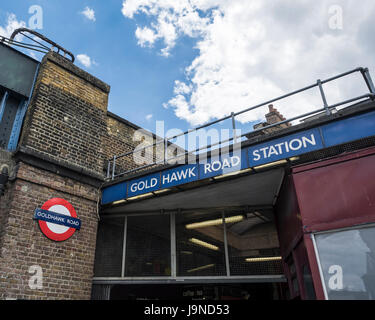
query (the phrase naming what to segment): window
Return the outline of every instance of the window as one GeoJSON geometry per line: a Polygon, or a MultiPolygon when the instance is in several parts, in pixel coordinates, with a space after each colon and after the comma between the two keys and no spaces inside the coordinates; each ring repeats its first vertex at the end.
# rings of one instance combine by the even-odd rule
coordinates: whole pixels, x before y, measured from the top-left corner
{"type": "Polygon", "coordinates": [[[315,236],[315,241],[323,279],[324,285],[328,299],[341,300],[375,300],[375,227],[367,227],[340,231],[317,234],[315,236]]]}
{"type": "Polygon", "coordinates": [[[125,276],[139,277],[142,276],[171,276],[171,254],[170,225],[170,215],[165,215],[133,216],[127,216],[126,250],[125,269],[125,276]]]}
{"type": "Polygon", "coordinates": [[[123,242],[124,234],[124,218],[115,218],[113,219],[103,219],[99,224],[97,236],[95,261],[94,270],[95,277],[121,277],[122,265],[123,242]]]}
{"type": "Polygon", "coordinates": [[[229,258],[230,270],[230,274],[235,276],[246,275],[274,275],[283,274],[282,265],[277,234],[274,223],[257,212],[250,212],[243,215],[228,217],[226,225],[229,258]]]}
{"type": "Polygon", "coordinates": [[[177,266],[177,276],[226,276],[224,238],[224,232],[222,224],[222,213],[211,215],[201,215],[196,212],[191,214],[178,214],[176,217],[176,244],[177,266]]]}
{"type": "Polygon", "coordinates": [[[96,253],[95,272],[95,277],[187,277],[263,276],[267,275],[276,276],[283,274],[280,254],[275,230],[271,221],[265,221],[259,218],[260,214],[254,215],[250,213],[244,214],[233,213],[225,216],[225,223],[223,223],[223,212],[198,212],[182,213],[177,212],[170,214],[148,214],[130,215],[119,218],[103,217],[99,224],[96,253]]]}

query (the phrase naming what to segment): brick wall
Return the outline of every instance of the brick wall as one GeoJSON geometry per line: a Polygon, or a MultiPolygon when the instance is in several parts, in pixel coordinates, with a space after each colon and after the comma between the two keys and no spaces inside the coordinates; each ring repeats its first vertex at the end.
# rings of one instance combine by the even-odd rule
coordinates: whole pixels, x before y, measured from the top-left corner
{"type": "MultiPolygon", "coordinates": [[[[98,220],[99,189],[104,180],[107,160],[117,154],[132,151],[141,141],[133,141],[134,133],[141,128],[107,111],[109,86],[79,68],[54,52],[50,52],[42,59],[34,89],[25,118],[18,147],[14,153],[0,154],[2,161],[11,164],[12,174],[4,196],[0,197],[0,299],[90,299],[91,292],[98,220]],[[42,234],[37,221],[33,220],[34,211],[50,199],[56,197],[65,199],[73,205],[81,222],[81,229],[70,238],[62,242],[52,241],[42,234]],[[29,267],[40,266],[43,273],[43,287],[39,289],[29,288],[29,281],[33,274],[29,273],[29,267]]],[[[117,171],[124,171],[137,167],[132,156],[118,161],[117,171]]]]}
{"type": "MultiPolygon", "coordinates": [[[[113,116],[109,113],[107,116],[107,130],[106,134],[103,139],[103,146],[105,155],[107,160],[113,158],[114,155],[124,154],[134,150],[134,148],[140,143],[133,140],[134,133],[140,128],[132,124],[121,120],[113,116]]],[[[137,167],[133,160],[133,155],[128,156],[123,158],[118,159],[116,166],[117,168],[116,172],[123,172],[137,167]]]]}
{"type": "Polygon", "coordinates": [[[107,105],[109,86],[74,65],[54,52],[50,52],[43,58],[34,90],[25,119],[18,148],[10,160],[16,163],[14,173],[7,185],[6,194],[0,198],[0,298],[33,299],[90,299],[91,291],[98,220],[97,206],[100,186],[103,181],[105,157],[103,141],[107,133],[107,105]],[[81,222],[81,229],[76,231],[72,237],[62,242],[52,241],[42,234],[37,221],[33,220],[34,210],[39,208],[48,200],[55,197],[62,198],[70,202],[74,207],[81,222]],[[33,274],[29,274],[29,268],[35,265],[40,266],[43,273],[43,287],[39,289],[29,288],[29,281],[33,274]]]}
{"type": "MultiPolygon", "coordinates": [[[[103,146],[106,159],[112,159],[114,155],[124,154],[132,151],[143,142],[143,146],[154,143],[159,140],[151,133],[149,134],[136,125],[109,112],[107,118],[107,133],[103,139],[103,146]],[[147,140],[140,140],[141,136],[145,136],[147,140]],[[136,132],[138,132],[138,137],[136,136],[136,132]]],[[[116,174],[122,173],[132,169],[138,168],[146,164],[143,161],[150,163],[161,160],[163,153],[163,142],[154,147],[147,148],[144,152],[140,151],[134,154],[130,154],[124,157],[116,159],[116,174]]],[[[168,157],[171,158],[174,156],[173,151],[177,149],[179,154],[184,152],[183,148],[179,148],[175,145],[169,144],[168,153],[168,157]]],[[[158,165],[152,165],[144,170],[142,171],[154,168],[158,165]]],[[[184,155],[181,159],[185,159],[184,155]]]]}
{"type": "Polygon", "coordinates": [[[94,175],[102,176],[105,157],[102,145],[103,137],[106,133],[107,104],[109,89],[107,85],[89,75],[55,53],[51,52],[45,56],[42,62],[33,94],[26,117],[20,141],[20,145],[30,150],[35,151],[61,163],[68,164],[84,169],[94,175]]]}
{"type": "Polygon", "coordinates": [[[0,200],[6,202],[7,206],[0,206],[0,213],[3,218],[0,258],[0,299],[90,299],[97,226],[97,202],[98,192],[96,188],[25,164],[20,163],[17,173],[17,178],[9,184],[6,196],[0,200]],[[59,197],[68,201],[72,204],[81,220],[82,225],[81,229],[76,231],[72,237],[62,242],[55,242],[45,237],[41,232],[37,221],[33,220],[34,209],[41,207],[48,200],[55,197],[59,197]],[[28,269],[34,265],[41,266],[43,273],[43,289],[30,289],[29,280],[32,275],[28,269]]]}

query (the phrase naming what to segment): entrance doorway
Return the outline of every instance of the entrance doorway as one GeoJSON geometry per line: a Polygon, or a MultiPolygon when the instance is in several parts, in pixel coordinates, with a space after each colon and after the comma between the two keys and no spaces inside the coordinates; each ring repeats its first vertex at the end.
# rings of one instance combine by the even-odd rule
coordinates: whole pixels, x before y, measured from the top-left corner
{"type": "Polygon", "coordinates": [[[106,217],[101,220],[98,234],[94,283],[110,286],[109,299],[144,299],[148,300],[161,299],[196,300],[208,299],[212,300],[231,299],[241,300],[276,299],[286,299],[287,289],[272,208],[253,208],[243,207],[224,210],[213,209],[181,211],[161,214],[128,214],[121,217],[106,217]]]}
{"type": "Polygon", "coordinates": [[[110,296],[110,300],[176,300],[180,301],[201,300],[246,300],[253,301],[276,300],[282,300],[286,299],[287,289],[286,283],[237,283],[222,284],[218,283],[206,284],[203,283],[199,284],[150,284],[146,285],[134,284],[114,285],[111,289],[110,296]]]}

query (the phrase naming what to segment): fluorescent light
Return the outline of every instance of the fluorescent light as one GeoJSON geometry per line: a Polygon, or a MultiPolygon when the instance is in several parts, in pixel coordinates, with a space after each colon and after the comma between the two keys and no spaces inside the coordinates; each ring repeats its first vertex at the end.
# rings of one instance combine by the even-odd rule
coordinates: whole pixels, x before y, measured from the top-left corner
{"type": "MultiPolygon", "coordinates": [[[[186,229],[194,229],[211,226],[220,225],[223,223],[223,219],[222,218],[218,218],[220,219],[209,220],[201,222],[193,223],[185,225],[186,229]]],[[[228,223],[232,223],[242,221],[244,218],[244,216],[240,215],[236,215],[238,216],[234,216],[225,218],[225,222],[228,223]]]]}
{"type": "Polygon", "coordinates": [[[299,160],[299,159],[298,155],[297,157],[293,157],[289,158],[290,161],[294,161],[299,160]]]}
{"type": "Polygon", "coordinates": [[[172,189],[167,188],[167,189],[158,190],[154,191],[155,194],[159,194],[170,191],[172,189]]]}
{"type": "Polygon", "coordinates": [[[190,251],[180,251],[181,254],[191,255],[193,253],[190,251]]]}
{"type": "Polygon", "coordinates": [[[246,258],[245,261],[248,262],[258,262],[273,261],[280,260],[283,258],[280,256],[276,256],[274,257],[262,257],[250,258],[246,258]]]}
{"type": "Polygon", "coordinates": [[[238,171],[234,171],[229,173],[214,177],[215,180],[217,180],[228,177],[228,176],[232,176],[248,172],[253,171],[251,170],[253,169],[249,168],[247,169],[246,169],[238,171]]]}
{"type": "Polygon", "coordinates": [[[112,205],[115,205],[126,202],[128,200],[122,199],[124,200],[120,200],[112,202],[112,205]]]}
{"type": "Polygon", "coordinates": [[[201,240],[195,238],[192,238],[188,240],[193,243],[201,246],[212,250],[216,251],[220,250],[218,249],[220,248],[214,245],[201,240]]]}
{"type": "Polygon", "coordinates": [[[136,196],[135,196],[125,199],[129,201],[130,199],[130,201],[133,200],[140,199],[154,195],[150,192],[148,193],[136,196]]]}
{"type": "Polygon", "coordinates": [[[257,169],[264,168],[277,165],[287,163],[287,160],[283,159],[285,160],[281,160],[273,162],[266,164],[261,165],[253,167],[253,169],[257,169]]]}
{"type": "Polygon", "coordinates": [[[188,270],[186,271],[189,273],[202,270],[214,267],[216,265],[214,264],[210,264],[206,265],[199,267],[188,270]]]}

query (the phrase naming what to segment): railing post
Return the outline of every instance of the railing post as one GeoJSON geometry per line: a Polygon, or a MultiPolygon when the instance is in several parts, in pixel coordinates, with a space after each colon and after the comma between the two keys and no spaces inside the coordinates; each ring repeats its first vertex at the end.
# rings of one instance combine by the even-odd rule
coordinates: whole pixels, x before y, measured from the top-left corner
{"type": "Polygon", "coordinates": [[[116,155],[114,155],[113,160],[112,175],[112,180],[114,180],[115,173],[116,159],[116,155]]]}
{"type": "Polygon", "coordinates": [[[236,132],[235,119],[234,112],[231,112],[232,125],[233,133],[233,141],[235,145],[236,142],[236,132]]]}
{"type": "Polygon", "coordinates": [[[110,175],[110,160],[108,160],[107,171],[107,173],[106,178],[109,179],[110,175]]]}
{"type": "Polygon", "coordinates": [[[325,95],[322,85],[322,84],[320,79],[317,80],[317,84],[319,87],[320,93],[323,101],[324,107],[324,108],[326,111],[326,115],[330,115],[331,113],[329,109],[327,101],[325,95]]]}
{"type": "Polygon", "coordinates": [[[361,68],[361,72],[363,76],[367,86],[370,92],[370,93],[375,94],[375,88],[370,75],[368,68],[361,68]]]}
{"type": "Polygon", "coordinates": [[[167,151],[168,149],[168,139],[167,141],[164,135],[163,148],[163,164],[165,165],[167,163],[168,157],[167,151]]]}

